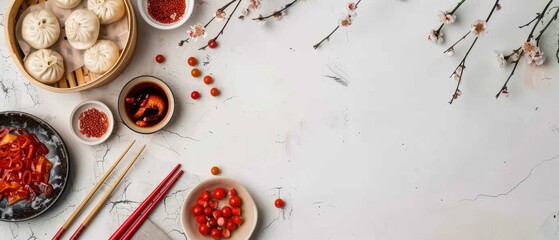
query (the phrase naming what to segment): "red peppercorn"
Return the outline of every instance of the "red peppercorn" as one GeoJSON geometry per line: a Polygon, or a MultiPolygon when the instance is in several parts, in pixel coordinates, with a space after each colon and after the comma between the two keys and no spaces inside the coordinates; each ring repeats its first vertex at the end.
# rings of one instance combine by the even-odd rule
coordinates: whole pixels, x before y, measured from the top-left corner
{"type": "Polygon", "coordinates": [[[160,55],[157,55],[155,59],[157,63],[163,63],[165,61],[165,57],[163,55],[159,54],[160,55]]]}
{"type": "Polygon", "coordinates": [[[215,88],[213,88],[210,90],[210,94],[213,96],[218,96],[220,93],[219,89],[215,88]]]}
{"type": "Polygon", "coordinates": [[[197,100],[195,99],[199,99],[201,96],[199,92],[197,91],[193,91],[191,94],[191,98],[197,100]]]}

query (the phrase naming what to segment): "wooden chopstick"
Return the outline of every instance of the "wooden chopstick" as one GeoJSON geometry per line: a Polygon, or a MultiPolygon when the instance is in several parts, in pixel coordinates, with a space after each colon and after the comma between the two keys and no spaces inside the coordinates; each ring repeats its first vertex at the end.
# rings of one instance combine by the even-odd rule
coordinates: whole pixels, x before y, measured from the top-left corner
{"type": "Polygon", "coordinates": [[[128,240],[132,238],[132,237],[139,228],[147,218],[148,216],[162,199],[174,184],[180,177],[183,173],[183,170],[180,170],[170,181],[169,183],[156,198],[152,204],[148,207],[144,214],[143,213],[126,233],[122,239],[123,240],[128,240]]]}
{"type": "Polygon", "coordinates": [[[118,178],[113,185],[105,194],[95,207],[86,218],[74,233],[70,239],[73,240],[77,239],[77,237],[81,234],[98,212],[104,205],[106,201],[110,196],[127,173],[143,151],[147,145],[143,145],[139,151],[118,178]]]}
{"type": "Polygon", "coordinates": [[[132,146],[136,142],[133,140],[127,147],[123,153],[120,156],[105,173],[89,193],[63,225],[58,231],[52,239],[53,240],[59,240],[62,236],[65,231],[70,227],[72,223],[85,206],[100,187],[105,181],[114,169],[120,162],[128,152],[132,146]]]}
{"type": "Polygon", "coordinates": [[[169,181],[181,166],[180,164],[177,164],[172,170],[161,182],[150,194],[142,203],[127,219],[113,234],[108,240],[116,240],[120,239],[122,235],[126,233],[129,228],[143,211],[152,203],[153,203],[155,199],[162,189],[169,181]]]}

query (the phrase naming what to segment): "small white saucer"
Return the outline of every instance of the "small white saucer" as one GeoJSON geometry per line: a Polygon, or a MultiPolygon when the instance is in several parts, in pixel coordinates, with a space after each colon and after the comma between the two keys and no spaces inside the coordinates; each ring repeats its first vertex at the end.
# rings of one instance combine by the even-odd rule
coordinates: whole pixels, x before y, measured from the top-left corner
{"type": "Polygon", "coordinates": [[[83,102],[76,106],[74,110],[72,111],[69,124],[73,137],[82,143],[88,145],[97,145],[102,143],[108,139],[111,134],[113,130],[114,124],[114,118],[112,113],[110,109],[106,105],[99,101],[93,100],[83,102]],[[109,125],[106,133],[102,137],[98,138],[89,138],[80,133],[79,120],[80,114],[91,108],[95,108],[107,115],[109,125]]]}

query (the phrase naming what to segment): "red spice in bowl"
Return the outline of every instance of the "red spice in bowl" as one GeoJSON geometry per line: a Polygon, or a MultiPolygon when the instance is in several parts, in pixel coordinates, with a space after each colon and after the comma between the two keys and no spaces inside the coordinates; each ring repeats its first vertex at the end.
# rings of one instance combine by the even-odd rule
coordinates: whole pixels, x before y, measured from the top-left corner
{"type": "Polygon", "coordinates": [[[107,115],[103,112],[95,108],[90,108],[80,114],[79,119],[79,125],[80,133],[89,138],[93,137],[94,138],[99,138],[103,136],[107,132],[109,125],[108,119],[107,115]]]}
{"type": "Polygon", "coordinates": [[[161,23],[168,24],[174,23],[181,19],[184,15],[186,11],[186,0],[147,0],[147,4],[148,14],[155,20],[161,23]]]}

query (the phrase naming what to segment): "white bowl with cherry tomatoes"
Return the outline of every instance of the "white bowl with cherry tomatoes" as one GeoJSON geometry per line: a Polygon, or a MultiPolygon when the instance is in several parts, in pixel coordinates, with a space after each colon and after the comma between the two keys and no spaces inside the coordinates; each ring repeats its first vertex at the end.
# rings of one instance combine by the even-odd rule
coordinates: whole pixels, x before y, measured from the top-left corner
{"type": "Polygon", "coordinates": [[[186,235],[188,239],[250,239],[257,225],[258,214],[256,205],[254,201],[247,190],[233,179],[222,177],[215,177],[204,181],[195,186],[186,197],[181,210],[181,221],[186,235]]]}

